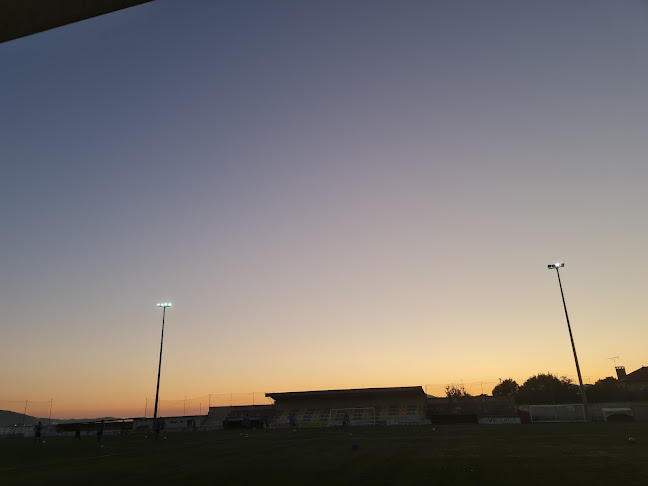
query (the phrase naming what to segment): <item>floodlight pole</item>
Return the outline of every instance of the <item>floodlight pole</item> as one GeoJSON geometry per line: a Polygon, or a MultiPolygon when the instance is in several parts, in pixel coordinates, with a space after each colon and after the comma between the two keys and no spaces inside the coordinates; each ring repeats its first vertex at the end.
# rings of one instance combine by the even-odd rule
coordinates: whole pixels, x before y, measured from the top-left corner
{"type": "Polygon", "coordinates": [[[165,316],[166,308],[172,305],[169,303],[165,303],[163,304],[158,304],[158,306],[163,308],[162,330],[161,333],[161,341],[159,359],[159,363],[157,379],[156,396],[155,400],[154,413],[154,425],[157,418],[158,406],[159,390],[161,369],[161,365],[163,345],[164,328],[165,316]]]}
{"type": "Polygon", "coordinates": [[[572,348],[577,372],[581,394],[582,403],[583,403],[586,423],[590,421],[590,416],[585,388],[583,383],[576,350],[572,332],[569,319],[565,300],[559,271],[559,267],[564,266],[564,264],[556,264],[552,265],[549,265],[549,269],[556,269],[563,304],[572,348]]]}

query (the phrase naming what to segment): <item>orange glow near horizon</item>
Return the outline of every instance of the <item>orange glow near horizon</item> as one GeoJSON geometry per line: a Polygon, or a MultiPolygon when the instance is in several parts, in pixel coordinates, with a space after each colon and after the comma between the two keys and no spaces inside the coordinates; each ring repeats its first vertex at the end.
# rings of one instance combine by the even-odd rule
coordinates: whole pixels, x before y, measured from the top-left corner
{"type": "MultiPolygon", "coordinates": [[[[88,395],[79,394],[67,399],[61,389],[60,398],[38,401],[26,400],[0,400],[0,409],[7,410],[22,414],[27,404],[27,415],[45,418],[50,416],[54,419],[74,419],[108,417],[122,418],[153,417],[154,397],[137,397],[133,395],[125,397],[117,397],[103,394],[103,397],[93,399],[88,395]]],[[[248,392],[237,389],[233,392],[182,396],[172,388],[161,396],[159,406],[159,416],[205,415],[210,407],[237,405],[270,404],[271,400],[264,393],[298,391],[308,391],[338,389],[419,386],[411,381],[394,382],[372,381],[355,382],[351,380],[340,384],[329,382],[320,382],[321,386],[308,386],[308,384],[297,384],[293,386],[285,382],[277,382],[275,386],[264,391],[248,392]]],[[[449,385],[463,386],[470,395],[491,394],[492,388],[499,383],[499,378],[490,377],[482,380],[460,378],[453,381],[419,384],[428,395],[445,396],[445,388],[449,385]]],[[[527,378],[540,373],[551,373],[559,377],[566,376],[577,384],[576,374],[564,373],[548,370],[540,370],[526,376],[502,375],[501,379],[513,378],[521,386],[527,378]]],[[[599,375],[589,374],[583,377],[585,384],[593,384],[596,380],[609,376],[617,376],[609,372],[612,367],[608,365],[601,367],[599,375]]]]}

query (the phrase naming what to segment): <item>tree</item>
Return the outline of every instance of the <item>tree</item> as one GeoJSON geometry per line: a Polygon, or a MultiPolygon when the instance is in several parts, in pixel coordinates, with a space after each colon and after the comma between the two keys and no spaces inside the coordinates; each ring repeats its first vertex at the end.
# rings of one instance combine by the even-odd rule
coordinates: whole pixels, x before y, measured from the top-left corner
{"type": "Polygon", "coordinates": [[[492,389],[492,396],[517,396],[519,390],[519,386],[515,380],[509,378],[503,381],[492,389]]]}
{"type": "Polygon", "coordinates": [[[580,402],[579,389],[569,378],[565,377],[558,378],[550,373],[545,374],[540,374],[530,377],[519,389],[519,402],[527,404],[545,404],[568,403],[576,403],[580,402]]]}
{"type": "Polygon", "coordinates": [[[617,380],[609,376],[601,380],[597,380],[593,385],[587,388],[587,398],[592,402],[612,402],[623,399],[623,391],[617,388],[617,380]]]}
{"type": "Polygon", "coordinates": [[[453,384],[446,386],[445,391],[446,389],[446,396],[449,398],[466,398],[471,396],[465,389],[464,385],[457,386],[453,384]]]}

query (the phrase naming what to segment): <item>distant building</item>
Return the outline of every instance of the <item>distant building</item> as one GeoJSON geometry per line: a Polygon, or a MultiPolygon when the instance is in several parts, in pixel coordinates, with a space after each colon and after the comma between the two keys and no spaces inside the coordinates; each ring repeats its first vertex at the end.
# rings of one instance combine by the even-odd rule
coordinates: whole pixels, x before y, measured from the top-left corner
{"type": "Polygon", "coordinates": [[[628,374],[626,374],[625,367],[621,366],[617,366],[616,368],[619,386],[627,390],[642,392],[648,392],[648,367],[642,367],[635,371],[628,374]]]}

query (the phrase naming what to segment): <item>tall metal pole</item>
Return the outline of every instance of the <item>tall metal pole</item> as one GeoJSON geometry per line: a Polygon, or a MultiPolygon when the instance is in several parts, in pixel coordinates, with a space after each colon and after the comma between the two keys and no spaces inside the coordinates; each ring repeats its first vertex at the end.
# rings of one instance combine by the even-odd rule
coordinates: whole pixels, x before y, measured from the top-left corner
{"type": "Polygon", "coordinates": [[[590,422],[590,417],[586,395],[585,388],[583,383],[576,350],[573,337],[564,296],[563,290],[562,286],[558,267],[556,266],[555,268],[557,272],[558,280],[567,323],[576,367],[584,410],[585,414],[585,418],[586,422],[590,422]]]}
{"type": "Polygon", "coordinates": [[[158,407],[159,391],[160,379],[161,365],[163,344],[164,328],[166,306],[163,306],[163,314],[162,325],[161,340],[159,360],[159,364],[157,380],[156,395],[154,409],[154,423],[157,418],[158,407]]]}

